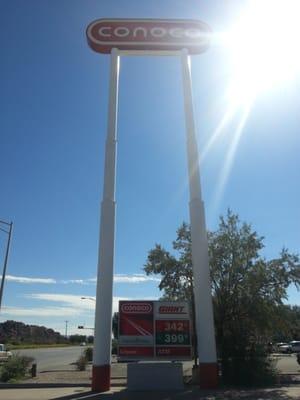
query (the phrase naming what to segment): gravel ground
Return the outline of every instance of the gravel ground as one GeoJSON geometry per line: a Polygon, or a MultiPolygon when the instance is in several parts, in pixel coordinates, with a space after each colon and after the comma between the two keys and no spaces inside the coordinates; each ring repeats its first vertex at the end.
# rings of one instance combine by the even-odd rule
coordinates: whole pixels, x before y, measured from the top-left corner
{"type": "MultiPolygon", "coordinates": [[[[73,370],[66,370],[46,371],[38,372],[36,378],[27,378],[19,383],[28,383],[49,384],[74,384],[78,385],[82,384],[86,385],[91,383],[92,371],[92,366],[88,365],[87,369],[84,371],[79,371],[74,368],[73,370]]],[[[112,370],[112,376],[111,378],[113,386],[126,386],[126,376],[117,376],[114,370],[112,370]]]]}
{"type": "MultiPolygon", "coordinates": [[[[83,384],[87,384],[91,383],[92,370],[92,366],[90,362],[85,371],[78,371],[74,365],[72,370],[67,369],[63,370],[43,371],[38,371],[35,378],[28,377],[26,380],[22,381],[22,383],[54,383],[83,384]]],[[[120,364],[114,363],[111,372],[112,385],[115,386],[118,384],[121,386],[126,386],[127,378],[127,364],[120,364]]],[[[300,389],[300,374],[280,374],[278,384],[299,384],[300,389]]],[[[191,379],[191,368],[184,368],[184,378],[186,383],[190,383],[191,379]]]]}
{"type": "Polygon", "coordinates": [[[85,371],[55,371],[42,372],[37,374],[37,377],[24,380],[22,383],[59,383],[57,384],[65,383],[72,384],[70,383],[79,384],[87,384],[91,382],[91,368],[85,371]]]}

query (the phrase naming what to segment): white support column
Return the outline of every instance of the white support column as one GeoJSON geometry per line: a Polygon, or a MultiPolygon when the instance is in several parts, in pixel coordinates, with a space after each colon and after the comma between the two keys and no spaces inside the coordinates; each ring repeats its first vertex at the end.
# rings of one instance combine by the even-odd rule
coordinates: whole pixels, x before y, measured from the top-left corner
{"type": "Polygon", "coordinates": [[[192,94],[192,86],[190,64],[190,59],[187,50],[182,50],[181,55],[185,114],[187,141],[188,171],[189,177],[190,202],[189,204],[192,247],[192,257],[194,281],[195,312],[196,316],[196,327],[198,343],[199,368],[200,372],[200,385],[204,388],[211,388],[217,386],[218,375],[215,340],[213,313],[208,254],[208,245],[205,221],[204,205],[201,194],[199,160],[194,117],[192,94]]]}
{"type": "Polygon", "coordinates": [[[92,390],[99,392],[110,390],[111,347],[112,329],[112,308],[113,286],[114,257],[115,237],[115,207],[116,209],[115,197],[117,134],[118,87],[119,71],[119,55],[117,49],[113,49],[111,53],[110,86],[108,118],[105,161],[103,197],[101,208],[100,235],[99,242],[98,269],[96,299],[94,348],[93,363],[92,390]]]}

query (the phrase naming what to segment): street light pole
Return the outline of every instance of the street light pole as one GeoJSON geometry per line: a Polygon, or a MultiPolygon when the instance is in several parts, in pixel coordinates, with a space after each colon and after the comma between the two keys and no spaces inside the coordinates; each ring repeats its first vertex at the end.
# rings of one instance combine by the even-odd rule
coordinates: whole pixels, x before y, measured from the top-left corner
{"type": "Polygon", "coordinates": [[[4,229],[0,228],[2,231],[8,234],[8,238],[6,250],[4,263],[2,277],[1,281],[0,294],[0,312],[1,310],[2,300],[4,288],[5,279],[7,266],[9,253],[11,240],[13,224],[12,222],[8,223],[0,220],[0,223],[5,225],[9,227],[9,230],[7,231],[4,229]]]}
{"type": "Polygon", "coordinates": [[[65,338],[67,338],[68,328],[68,322],[70,321],[66,320],[65,321],[65,338]]]}
{"type": "Polygon", "coordinates": [[[82,300],[90,300],[94,302],[96,302],[96,299],[92,297],[81,297],[82,300]]]}
{"type": "Polygon", "coordinates": [[[95,328],[91,327],[85,327],[84,325],[80,325],[79,324],[78,329],[84,329],[93,330],[93,332],[95,328]]]}

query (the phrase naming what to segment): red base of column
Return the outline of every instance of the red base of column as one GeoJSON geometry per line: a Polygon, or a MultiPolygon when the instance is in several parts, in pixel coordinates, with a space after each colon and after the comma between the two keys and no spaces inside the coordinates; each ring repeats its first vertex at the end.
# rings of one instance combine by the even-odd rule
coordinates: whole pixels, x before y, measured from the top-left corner
{"type": "Polygon", "coordinates": [[[110,389],[110,379],[111,367],[110,365],[106,365],[98,366],[93,365],[92,374],[92,391],[98,392],[102,392],[109,391],[110,389]]]}
{"type": "Polygon", "coordinates": [[[200,388],[203,389],[213,389],[217,388],[218,384],[218,364],[216,363],[200,363],[199,367],[200,381],[200,388]]]}

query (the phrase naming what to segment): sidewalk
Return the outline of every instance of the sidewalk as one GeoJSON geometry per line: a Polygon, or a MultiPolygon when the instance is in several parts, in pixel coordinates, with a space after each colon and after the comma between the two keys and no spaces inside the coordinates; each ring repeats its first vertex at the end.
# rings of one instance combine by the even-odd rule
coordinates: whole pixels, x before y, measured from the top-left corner
{"type": "Polygon", "coordinates": [[[300,385],[283,386],[267,389],[251,389],[247,390],[227,389],[222,389],[211,391],[200,390],[196,387],[188,387],[184,390],[175,392],[167,391],[161,392],[157,391],[149,392],[135,392],[129,391],[123,387],[115,387],[112,391],[99,394],[94,394],[86,387],[58,388],[36,388],[18,389],[14,388],[10,389],[0,389],[0,396],[1,400],[89,400],[236,400],[240,399],[245,400],[300,400],[300,385]]]}
{"type": "MultiPolygon", "coordinates": [[[[0,384],[0,400],[7,400],[98,400],[202,400],[300,400],[300,377],[298,365],[292,370],[298,374],[280,374],[281,381],[277,386],[267,389],[239,389],[219,389],[211,392],[200,390],[197,386],[187,385],[184,391],[146,392],[134,392],[126,390],[127,380],[127,369],[125,365],[121,364],[114,364],[111,380],[111,391],[100,394],[95,394],[90,391],[91,383],[91,365],[89,365],[86,371],[67,370],[53,371],[42,371],[34,378],[30,378],[15,384],[0,384]]],[[[190,382],[191,371],[184,369],[185,383],[190,382]]]]}

